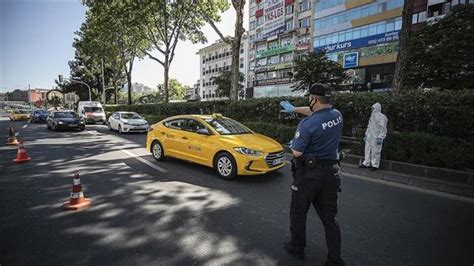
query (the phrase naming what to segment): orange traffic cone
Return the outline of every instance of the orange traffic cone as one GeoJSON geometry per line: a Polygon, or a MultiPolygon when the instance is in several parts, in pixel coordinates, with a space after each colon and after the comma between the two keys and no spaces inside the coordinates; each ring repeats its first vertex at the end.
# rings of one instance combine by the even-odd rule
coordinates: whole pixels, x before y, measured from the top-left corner
{"type": "Polygon", "coordinates": [[[20,142],[18,146],[17,158],[13,160],[16,163],[20,163],[28,161],[32,160],[31,159],[28,155],[25,148],[24,149],[23,142],[20,142]]]}
{"type": "Polygon", "coordinates": [[[85,198],[82,189],[79,173],[74,173],[73,185],[70,199],[71,200],[64,202],[62,206],[64,210],[78,210],[89,207],[92,201],[88,198],[85,198]]]}
{"type": "Polygon", "coordinates": [[[15,131],[14,127],[9,127],[9,136],[8,140],[6,144],[9,145],[15,145],[19,144],[18,140],[17,140],[15,131]]]}

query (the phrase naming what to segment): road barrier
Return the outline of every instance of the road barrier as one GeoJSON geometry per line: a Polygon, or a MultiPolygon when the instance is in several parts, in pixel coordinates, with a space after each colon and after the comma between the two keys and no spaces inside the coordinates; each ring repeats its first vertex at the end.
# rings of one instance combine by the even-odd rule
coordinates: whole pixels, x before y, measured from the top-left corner
{"type": "Polygon", "coordinates": [[[76,172],[74,175],[72,190],[70,198],[70,200],[63,203],[62,208],[63,206],[63,210],[78,210],[86,208],[90,206],[92,202],[89,198],[85,198],[82,189],[79,173],[76,172]]]}
{"type": "Polygon", "coordinates": [[[20,142],[18,146],[18,150],[16,159],[12,160],[16,163],[21,163],[32,160],[31,159],[31,157],[29,157],[27,153],[25,148],[24,147],[23,142],[20,142]]]}

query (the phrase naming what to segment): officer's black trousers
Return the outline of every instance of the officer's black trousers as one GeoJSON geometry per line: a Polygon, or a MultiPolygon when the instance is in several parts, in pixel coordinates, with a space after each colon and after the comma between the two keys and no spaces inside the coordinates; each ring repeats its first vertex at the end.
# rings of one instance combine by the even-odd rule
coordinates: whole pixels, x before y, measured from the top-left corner
{"type": "Polygon", "coordinates": [[[312,203],[324,227],[326,240],[328,251],[327,265],[344,265],[341,255],[341,235],[339,225],[336,218],[337,210],[337,194],[340,189],[341,175],[340,166],[337,164],[327,164],[323,165],[318,165],[312,169],[306,169],[300,168],[295,171],[295,181],[292,187],[292,194],[290,212],[290,228],[292,239],[292,243],[295,247],[304,248],[306,245],[306,219],[309,208],[312,203]]]}

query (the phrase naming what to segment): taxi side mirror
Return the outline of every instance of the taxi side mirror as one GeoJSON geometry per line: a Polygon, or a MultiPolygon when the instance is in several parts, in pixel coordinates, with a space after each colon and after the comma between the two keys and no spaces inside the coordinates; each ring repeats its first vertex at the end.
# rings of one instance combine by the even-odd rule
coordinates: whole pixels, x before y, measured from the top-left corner
{"type": "Polygon", "coordinates": [[[200,129],[199,128],[196,132],[197,134],[204,135],[210,135],[210,131],[209,133],[208,129],[204,128],[200,129]]]}

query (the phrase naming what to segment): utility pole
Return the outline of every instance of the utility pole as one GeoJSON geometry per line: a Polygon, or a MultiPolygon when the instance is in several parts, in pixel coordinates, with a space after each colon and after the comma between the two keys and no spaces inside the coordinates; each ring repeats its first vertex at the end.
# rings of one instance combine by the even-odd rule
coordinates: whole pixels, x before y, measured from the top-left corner
{"type": "Polygon", "coordinates": [[[102,80],[102,90],[103,88],[102,96],[102,100],[103,104],[106,104],[106,94],[105,85],[104,68],[104,61],[102,56],[101,60],[101,64],[102,80]]]}

